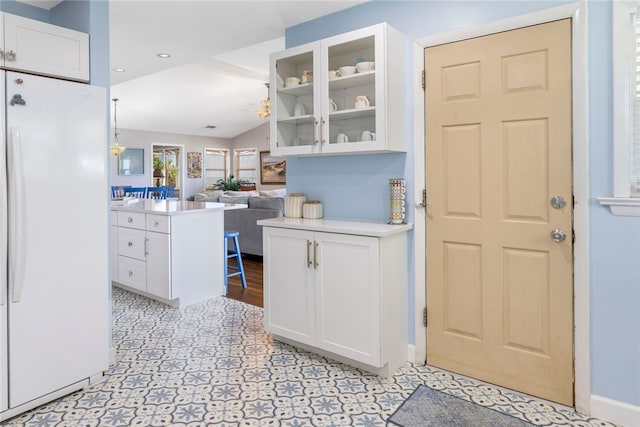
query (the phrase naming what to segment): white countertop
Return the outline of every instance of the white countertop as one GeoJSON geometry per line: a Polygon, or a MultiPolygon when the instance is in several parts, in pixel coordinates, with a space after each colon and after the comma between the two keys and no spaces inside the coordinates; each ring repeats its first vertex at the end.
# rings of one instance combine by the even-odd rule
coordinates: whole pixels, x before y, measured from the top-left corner
{"type": "Polygon", "coordinates": [[[186,214],[191,213],[211,211],[217,211],[234,209],[247,208],[246,204],[198,202],[171,200],[141,199],[135,203],[120,205],[112,204],[111,209],[132,212],[140,212],[164,215],[186,214]]]}
{"type": "Polygon", "coordinates": [[[273,227],[315,231],[329,232],[345,234],[362,235],[376,237],[384,237],[399,233],[406,232],[413,228],[413,224],[402,224],[394,225],[382,222],[377,222],[364,220],[346,219],[333,219],[329,218],[317,219],[293,218],[279,217],[275,218],[265,219],[257,221],[258,225],[273,227]]]}

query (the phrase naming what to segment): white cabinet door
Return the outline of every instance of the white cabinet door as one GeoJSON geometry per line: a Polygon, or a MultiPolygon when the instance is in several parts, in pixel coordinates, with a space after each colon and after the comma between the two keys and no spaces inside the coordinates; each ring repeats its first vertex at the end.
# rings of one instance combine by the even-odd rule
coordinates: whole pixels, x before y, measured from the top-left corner
{"type": "Polygon", "coordinates": [[[306,344],[315,345],[315,305],[314,272],[312,252],[313,233],[304,231],[263,227],[264,261],[264,327],[268,332],[306,344]]]}
{"type": "Polygon", "coordinates": [[[272,103],[271,110],[272,117],[270,121],[271,130],[270,147],[272,152],[277,155],[295,155],[321,153],[321,133],[320,121],[322,117],[322,103],[320,99],[322,80],[322,69],[320,65],[320,43],[316,42],[303,45],[278,53],[274,53],[271,57],[271,71],[270,98],[272,103]],[[300,79],[305,71],[313,71],[313,81],[299,84],[287,84],[288,79],[300,79]],[[304,109],[304,114],[296,114],[297,105],[302,105],[304,109]]]}
{"type": "Polygon", "coordinates": [[[317,261],[315,281],[316,294],[316,343],[318,347],[349,358],[378,367],[383,365],[381,358],[379,243],[379,239],[374,237],[348,235],[331,233],[314,233],[315,257],[317,261]]]}
{"type": "Polygon", "coordinates": [[[30,71],[38,74],[69,78],[74,80],[85,81],[90,81],[89,62],[89,39],[88,34],[38,21],[33,20],[10,14],[4,14],[4,67],[8,69],[30,71]]]}
{"type": "Polygon", "coordinates": [[[118,251],[119,255],[128,257],[143,261],[144,261],[146,257],[145,231],[122,227],[118,227],[118,236],[117,240],[118,246],[118,251]]]}
{"type": "Polygon", "coordinates": [[[153,232],[147,232],[147,291],[148,293],[168,300],[172,298],[171,285],[171,250],[170,235],[168,234],[153,232]]]}
{"type": "Polygon", "coordinates": [[[117,281],[122,284],[146,293],[147,288],[146,281],[147,283],[146,274],[146,262],[124,256],[118,256],[118,277],[117,281]]]}

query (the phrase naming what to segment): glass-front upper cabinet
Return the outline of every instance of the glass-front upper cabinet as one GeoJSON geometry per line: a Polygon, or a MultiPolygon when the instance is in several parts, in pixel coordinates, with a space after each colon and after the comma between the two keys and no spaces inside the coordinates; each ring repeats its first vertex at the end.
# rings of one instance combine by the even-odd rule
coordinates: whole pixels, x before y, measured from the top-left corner
{"type": "Polygon", "coordinates": [[[278,155],[310,155],[405,151],[407,144],[404,125],[405,109],[405,95],[404,63],[405,41],[402,35],[386,24],[379,24],[275,53],[271,57],[271,96],[272,102],[271,133],[271,151],[278,155]]]}

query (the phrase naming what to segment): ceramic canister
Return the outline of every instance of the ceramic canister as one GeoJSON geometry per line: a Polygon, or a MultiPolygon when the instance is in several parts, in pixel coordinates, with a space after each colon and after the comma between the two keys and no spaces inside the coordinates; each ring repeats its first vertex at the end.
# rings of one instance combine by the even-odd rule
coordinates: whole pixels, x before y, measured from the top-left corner
{"type": "Polygon", "coordinates": [[[303,214],[303,204],[306,200],[306,196],[301,193],[291,193],[285,197],[284,206],[284,216],[292,218],[301,218],[303,214]]]}
{"type": "Polygon", "coordinates": [[[321,202],[316,200],[306,201],[308,202],[303,203],[303,217],[311,219],[318,219],[323,217],[323,206],[321,202]]]}

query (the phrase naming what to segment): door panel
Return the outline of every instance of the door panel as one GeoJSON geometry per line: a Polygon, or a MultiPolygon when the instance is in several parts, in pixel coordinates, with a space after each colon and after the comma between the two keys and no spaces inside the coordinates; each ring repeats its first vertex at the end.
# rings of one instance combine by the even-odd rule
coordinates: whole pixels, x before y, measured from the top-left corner
{"type": "Polygon", "coordinates": [[[571,22],[565,20],[429,48],[425,52],[426,88],[426,179],[430,205],[427,214],[427,303],[429,318],[427,341],[427,363],[566,404],[573,404],[572,217],[571,203],[560,209],[551,208],[550,199],[557,194],[570,201],[572,196],[571,135],[571,22]],[[569,237],[558,244],[549,237],[555,227],[564,230],[569,237]]]}

